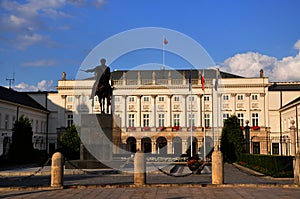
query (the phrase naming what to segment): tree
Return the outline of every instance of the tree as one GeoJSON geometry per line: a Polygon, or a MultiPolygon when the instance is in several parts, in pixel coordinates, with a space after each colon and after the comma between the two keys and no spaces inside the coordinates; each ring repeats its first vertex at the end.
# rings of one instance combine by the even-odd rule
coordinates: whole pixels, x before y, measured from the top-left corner
{"type": "Polygon", "coordinates": [[[79,150],[80,152],[80,138],[77,131],[75,126],[73,125],[68,128],[67,129],[65,133],[63,133],[59,139],[60,143],[62,147],[62,152],[64,155],[66,157],[70,159],[78,159],[80,155],[79,150]]]}
{"type": "Polygon", "coordinates": [[[10,160],[17,163],[28,163],[32,161],[32,158],[34,150],[32,140],[33,133],[31,124],[28,118],[24,117],[24,115],[21,115],[19,119],[14,124],[12,131],[12,143],[8,153],[9,159],[10,160]]]}
{"type": "Polygon", "coordinates": [[[244,146],[244,142],[243,133],[241,128],[238,122],[238,118],[234,115],[229,118],[225,120],[224,126],[222,130],[221,143],[221,150],[223,154],[224,158],[224,161],[231,163],[235,162],[238,158],[241,153],[245,152],[244,146]]]}

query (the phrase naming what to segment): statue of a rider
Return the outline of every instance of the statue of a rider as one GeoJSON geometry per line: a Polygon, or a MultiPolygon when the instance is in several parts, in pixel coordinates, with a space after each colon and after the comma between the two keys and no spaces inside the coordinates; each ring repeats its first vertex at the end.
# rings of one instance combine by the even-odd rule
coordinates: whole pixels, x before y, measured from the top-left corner
{"type": "Polygon", "coordinates": [[[105,101],[106,99],[107,107],[106,111],[108,114],[109,110],[109,105],[111,105],[111,100],[112,90],[111,86],[109,82],[110,78],[110,69],[107,65],[106,67],[106,61],[103,57],[100,61],[101,65],[97,66],[96,67],[92,69],[84,70],[86,72],[94,72],[94,76],[95,80],[90,98],[91,99],[93,99],[95,95],[97,95],[99,100],[101,111],[101,113],[105,113],[105,101]]]}

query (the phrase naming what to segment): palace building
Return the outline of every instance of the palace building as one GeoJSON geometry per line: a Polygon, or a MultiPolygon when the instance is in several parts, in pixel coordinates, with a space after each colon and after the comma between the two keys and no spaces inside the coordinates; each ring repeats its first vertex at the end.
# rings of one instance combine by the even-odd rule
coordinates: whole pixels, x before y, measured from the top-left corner
{"type": "MultiPolygon", "coordinates": [[[[111,76],[111,84],[113,88],[112,104],[110,112],[115,116],[121,135],[114,143],[113,153],[120,153],[121,149],[131,152],[138,150],[154,154],[180,155],[188,150],[192,141],[192,150],[200,155],[207,154],[219,140],[224,120],[233,115],[237,115],[241,128],[250,125],[250,153],[281,155],[294,155],[298,146],[299,134],[298,136],[300,82],[270,82],[267,76],[265,78],[262,70],[259,77],[247,78],[212,69],[199,70],[193,70],[128,70],[112,71],[111,76]],[[205,81],[204,86],[202,79],[203,74],[205,81]]],[[[90,79],[72,80],[65,79],[65,74],[63,79],[58,81],[57,92],[42,93],[38,92],[27,93],[49,111],[48,128],[48,133],[59,137],[64,130],[74,122],[74,114],[100,114],[100,107],[97,97],[90,99],[94,82],[90,79]]]]}

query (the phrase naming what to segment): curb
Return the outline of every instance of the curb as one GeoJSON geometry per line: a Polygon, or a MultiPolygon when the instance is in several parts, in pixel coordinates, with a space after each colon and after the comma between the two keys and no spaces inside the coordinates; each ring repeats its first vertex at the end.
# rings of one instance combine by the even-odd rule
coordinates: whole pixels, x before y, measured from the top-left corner
{"type": "Polygon", "coordinates": [[[9,191],[23,191],[44,190],[51,190],[72,189],[76,189],[95,188],[144,188],[165,187],[176,187],[197,188],[207,188],[205,187],[212,188],[300,188],[300,186],[295,184],[286,185],[280,184],[147,184],[143,185],[125,184],[114,184],[110,185],[72,185],[56,187],[47,186],[29,187],[6,187],[0,188],[0,192],[9,191]]]}

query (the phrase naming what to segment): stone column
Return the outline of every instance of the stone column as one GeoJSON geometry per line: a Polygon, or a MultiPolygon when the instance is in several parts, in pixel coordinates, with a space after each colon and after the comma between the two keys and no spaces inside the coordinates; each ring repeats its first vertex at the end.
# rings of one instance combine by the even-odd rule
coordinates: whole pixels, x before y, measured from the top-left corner
{"type": "Polygon", "coordinates": [[[290,130],[291,146],[292,144],[291,151],[291,155],[296,155],[297,150],[296,143],[295,127],[295,121],[293,120],[291,120],[291,127],[289,128],[290,130]]]}
{"type": "Polygon", "coordinates": [[[134,158],[134,185],[139,186],[145,185],[146,183],[146,171],[145,156],[143,152],[141,151],[137,151],[134,158]]]}
{"type": "Polygon", "coordinates": [[[299,150],[295,156],[294,165],[294,183],[298,185],[300,185],[300,153],[299,150]]]}
{"type": "Polygon", "coordinates": [[[214,152],[212,154],[212,184],[223,184],[224,182],[224,172],[223,157],[222,152],[218,150],[217,151],[215,146],[214,152]]]}
{"type": "Polygon", "coordinates": [[[170,138],[168,139],[167,140],[167,154],[173,154],[173,148],[172,150],[173,144],[172,139],[170,138]]]}
{"type": "Polygon", "coordinates": [[[63,186],[63,177],[64,173],[63,162],[63,155],[59,152],[57,152],[53,154],[52,158],[51,175],[51,187],[62,188],[63,186]]]}

